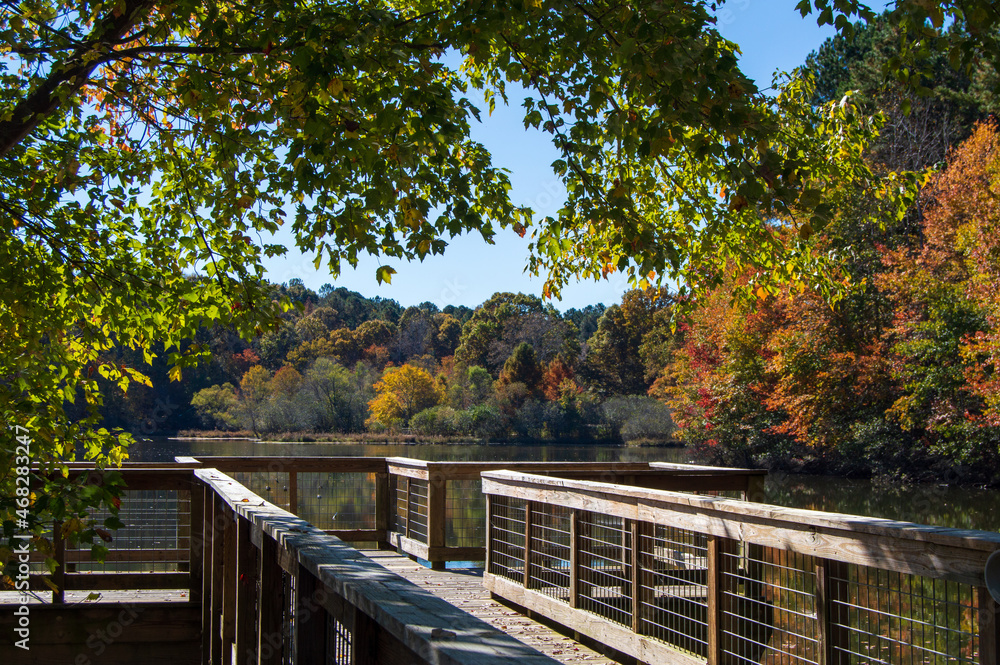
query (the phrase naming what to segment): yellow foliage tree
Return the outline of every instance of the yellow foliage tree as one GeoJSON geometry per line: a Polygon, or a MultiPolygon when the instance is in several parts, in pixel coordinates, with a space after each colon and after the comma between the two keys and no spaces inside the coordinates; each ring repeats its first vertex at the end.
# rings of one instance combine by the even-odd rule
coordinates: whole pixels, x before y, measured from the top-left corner
{"type": "Polygon", "coordinates": [[[381,380],[374,384],[377,395],[369,404],[370,415],[365,424],[370,427],[377,423],[387,427],[406,426],[414,415],[425,409],[439,404],[444,398],[443,390],[430,373],[423,369],[408,364],[397,368],[391,368],[386,371],[381,380]]]}

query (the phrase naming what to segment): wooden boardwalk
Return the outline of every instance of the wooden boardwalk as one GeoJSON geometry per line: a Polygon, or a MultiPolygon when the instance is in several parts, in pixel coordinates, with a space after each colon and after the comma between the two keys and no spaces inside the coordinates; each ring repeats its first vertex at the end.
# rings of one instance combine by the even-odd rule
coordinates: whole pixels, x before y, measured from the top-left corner
{"type": "Polygon", "coordinates": [[[482,569],[450,569],[443,571],[434,571],[392,551],[361,550],[363,554],[392,572],[408,580],[542,653],[562,663],[569,665],[615,665],[616,662],[561,634],[491,599],[489,591],[482,585],[482,569]]]}

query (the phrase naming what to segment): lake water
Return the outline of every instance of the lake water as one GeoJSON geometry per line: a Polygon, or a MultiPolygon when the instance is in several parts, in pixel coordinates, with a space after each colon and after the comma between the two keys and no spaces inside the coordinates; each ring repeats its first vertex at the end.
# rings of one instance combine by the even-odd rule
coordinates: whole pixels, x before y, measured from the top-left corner
{"type": "MultiPolygon", "coordinates": [[[[272,443],[241,440],[182,440],[155,438],[138,442],[130,451],[130,461],[172,461],[177,455],[270,456],[399,456],[438,461],[536,461],[683,462],[694,461],[684,448],[649,447],[634,448],[597,445],[528,445],[480,444],[444,445],[436,444],[272,443]]],[[[765,486],[768,502],[778,505],[903,520],[947,527],[1000,531],[1000,491],[942,484],[922,484],[903,486],[880,485],[868,480],[776,473],[770,475],[765,486]]]]}

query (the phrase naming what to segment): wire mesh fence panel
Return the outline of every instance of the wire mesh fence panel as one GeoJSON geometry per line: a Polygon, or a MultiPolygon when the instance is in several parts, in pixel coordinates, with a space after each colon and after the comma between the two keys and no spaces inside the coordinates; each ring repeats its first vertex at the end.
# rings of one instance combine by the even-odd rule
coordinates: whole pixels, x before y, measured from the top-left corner
{"type": "Polygon", "coordinates": [[[670,527],[649,525],[639,537],[640,550],[643,554],[640,560],[640,592],[639,623],[640,632],[694,655],[705,657],[708,649],[707,558],[707,537],[696,532],[670,527]]]}
{"type": "Polygon", "coordinates": [[[536,589],[549,596],[565,602],[569,600],[570,583],[571,547],[571,512],[568,508],[546,504],[531,504],[531,537],[530,544],[528,588],[536,589]]]}
{"type": "Polygon", "coordinates": [[[523,500],[495,495],[491,501],[491,514],[489,518],[491,547],[489,573],[517,582],[523,582],[525,545],[525,521],[526,505],[523,500]]]}
{"type": "Polygon", "coordinates": [[[322,529],[329,530],[339,529],[348,530],[375,529],[376,520],[376,473],[325,473],[299,472],[297,476],[298,503],[296,515],[322,529]]]}
{"type": "Polygon", "coordinates": [[[390,474],[389,479],[389,486],[390,496],[393,497],[393,508],[391,517],[390,530],[399,533],[405,533],[407,524],[407,510],[408,506],[407,487],[407,479],[399,476],[390,474]]]}
{"type": "Polygon", "coordinates": [[[972,586],[944,580],[859,566],[850,566],[832,577],[832,582],[845,586],[846,596],[834,604],[831,612],[833,624],[843,628],[848,638],[835,648],[852,662],[887,663],[906,665],[943,665],[947,663],[979,663],[978,617],[979,601],[972,586]]]}
{"type": "Polygon", "coordinates": [[[428,501],[428,482],[424,480],[409,479],[408,514],[408,537],[422,543],[427,543],[428,501]]]}
{"type": "Polygon", "coordinates": [[[118,529],[104,528],[104,521],[112,515],[106,507],[92,512],[91,516],[110,539],[104,546],[109,550],[104,562],[93,561],[90,546],[74,546],[67,540],[65,551],[66,569],[70,572],[100,572],[104,573],[129,572],[182,572],[188,570],[190,527],[190,492],[173,490],[126,490],[121,494],[118,518],[124,526],[118,529]]]}
{"type": "Polygon", "coordinates": [[[237,481],[265,500],[290,512],[295,512],[290,503],[290,497],[288,473],[284,471],[257,471],[247,472],[243,471],[230,474],[237,481]]]}
{"type": "Polygon", "coordinates": [[[327,614],[326,633],[326,665],[351,665],[351,656],[352,648],[351,643],[352,637],[348,628],[331,614],[327,614]]]}
{"type": "Polygon", "coordinates": [[[623,518],[581,511],[578,521],[579,526],[580,608],[597,614],[622,625],[631,626],[631,533],[626,528],[623,518]]]}
{"type": "Polygon", "coordinates": [[[482,491],[482,483],[480,479],[448,480],[446,487],[446,547],[481,547],[485,546],[486,526],[486,501],[482,491]]]}
{"type": "Polygon", "coordinates": [[[779,549],[744,544],[738,553],[725,553],[721,565],[724,571],[722,582],[725,609],[720,621],[724,637],[723,648],[736,662],[772,665],[794,665],[819,662],[819,626],[817,621],[815,560],[810,556],[779,549]]]}

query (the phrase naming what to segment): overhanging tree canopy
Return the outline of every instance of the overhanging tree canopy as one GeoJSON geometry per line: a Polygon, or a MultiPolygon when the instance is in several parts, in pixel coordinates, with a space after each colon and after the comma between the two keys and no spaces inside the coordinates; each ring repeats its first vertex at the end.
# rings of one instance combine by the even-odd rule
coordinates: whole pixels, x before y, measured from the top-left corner
{"type": "MultiPolygon", "coordinates": [[[[563,156],[552,165],[569,190],[567,203],[554,218],[533,221],[531,269],[547,276],[550,294],[574,275],[597,278],[622,270],[638,285],[668,277],[694,285],[713,284],[729,261],[756,269],[755,288],[809,277],[823,267],[808,241],[850,187],[874,188],[892,203],[908,200],[913,180],[876,178],[860,159],[876,123],[858,115],[848,101],[813,109],[807,83],[789,78],[776,97],[765,96],[738,70],[736,46],[720,37],[704,2],[524,0],[510,3],[360,2],[263,2],[26,0],[0,4],[0,274],[0,408],[6,421],[31,430],[42,472],[52,471],[82,443],[90,460],[117,462],[122,454],[94,424],[98,374],[121,384],[145,380],[138,369],[103,361],[113,343],[149,351],[154,341],[164,342],[178,373],[205,352],[183,342],[206,323],[233,325],[248,336],[272,322],[279,311],[260,283],[263,257],[285,251],[261,239],[285,222],[294,229],[297,246],[336,270],[366,253],[411,259],[441,252],[454,234],[475,230],[489,240],[500,226],[524,234],[532,225],[531,212],[508,199],[509,180],[469,133],[480,112],[465,95],[477,87],[490,107],[512,81],[526,88],[525,123],[547,132],[563,156]],[[90,419],[67,418],[66,402],[90,403],[90,419]],[[795,242],[781,241],[780,225],[793,227],[795,242]]],[[[82,493],[61,486],[46,487],[41,507],[62,518],[82,493]]]]}

